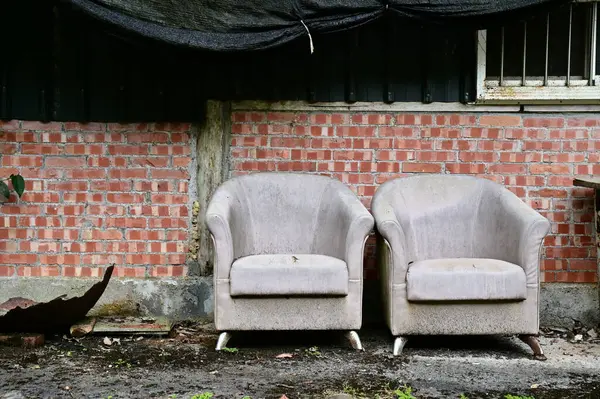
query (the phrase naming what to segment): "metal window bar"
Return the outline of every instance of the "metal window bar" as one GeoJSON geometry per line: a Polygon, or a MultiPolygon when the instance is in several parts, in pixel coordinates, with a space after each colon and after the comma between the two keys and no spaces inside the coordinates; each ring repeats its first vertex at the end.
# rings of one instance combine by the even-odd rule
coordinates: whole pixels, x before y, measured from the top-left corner
{"type": "Polygon", "coordinates": [[[526,85],[526,66],[527,44],[527,21],[523,22],[523,49],[522,70],[522,81],[521,85],[524,86],[526,85]]]}
{"type": "Polygon", "coordinates": [[[501,47],[500,74],[500,78],[499,82],[500,86],[503,86],[504,82],[504,68],[505,48],[505,32],[504,27],[501,27],[501,47]]]}
{"type": "Polygon", "coordinates": [[[572,39],[572,25],[573,7],[573,3],[569,4],[569,13],[568,36],[568,45],[567,62],[566,85],[568,87],[570,86],[571,70],[571,61],[572,39]]]}
{"type": "Polygon", "coordinates": [[[544,82],[543,84],[544,86],[548,86],[548,74],[549,56],[549,52],[550,30],[550,13],[547,13],[546,18],[546,26],[545,57],[544,82]]]}
{"type": "Polygon", "coordinates": [[[589,86],[594,86],[595,82],[596,72],[596,65],[597,43],[597,36],[598,14],[598,3],[594,2],[591,6],[592,7],[591,12],[590,48],[589,79],[589,86]]]}

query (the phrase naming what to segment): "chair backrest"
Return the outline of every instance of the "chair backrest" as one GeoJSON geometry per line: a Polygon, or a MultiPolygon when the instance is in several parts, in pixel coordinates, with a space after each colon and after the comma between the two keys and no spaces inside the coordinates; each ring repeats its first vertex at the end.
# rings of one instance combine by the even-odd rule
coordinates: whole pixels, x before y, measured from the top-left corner
{"type": "Polygon", "coordinates": [[[345,240],[333,226],[335,237],[323,237],[324,233],[330,231],[339,212],[331,211],[337,198],[336,190],[350,190],[337,180],[323,176],[291,173],[256,173],[233,178],[224,184],[234,188],[239,206],[234,207],[232,216],[235,220],[236,231],[232,232],[234,240],[234,256],[238,258],[245,255],[288,253],[320,254],[343,257],[342,244],[345,240]]]}
{"type": "Polygon", "coordinates": [[[390,203],[404,231],[406,238],[407,261],[415,261],[440,258],[481,257],[500,259],[515,262],[517,257],[518,236],[513,240],[504,236],[508,233],[503,227],[505,223],[499,202],[503,196],[514,194],[502,186],[487,179],[461,175],[421,175],[391,180],[385,183],[379,188],[373,201],[373,208],[380,201],[390,203]]]}

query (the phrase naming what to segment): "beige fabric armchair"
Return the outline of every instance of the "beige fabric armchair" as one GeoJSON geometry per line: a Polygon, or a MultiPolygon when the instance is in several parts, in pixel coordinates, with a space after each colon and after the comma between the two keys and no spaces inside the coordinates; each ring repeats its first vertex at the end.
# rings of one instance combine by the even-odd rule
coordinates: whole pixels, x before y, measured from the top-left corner
{"type": "Polygon", "coordinates": [[[388,181],[379,187],[372,201],[372,209],[378,232],[378,251],[386,321],[393,335],[398,337],[394,345],[394,355],[400,354],[409,335],[458,335],[517,334],[530,345],[539,359],[544,357],[536,337],[539,330],[539,263],[541,246],[550,226],[549,222],[506,188],[489,180],[460,175],[421,175],[388,181]]]}
{"type": "Polygon", "coordinates": [[[374,225],[373,217],[350,189],[337,180],[317,175],[285,173],[257,173],[230,179],[217,189],[208,206],[206,220],[215,246],[214,275],[214,317],[217,330],[222,331],[217,344],[217,351],[225,346],[233,331],[256,330],[346,330],[351,343],[356,349],[363,349],[356,331],[362,326],[363,253],[365,241],[374,225]]]}

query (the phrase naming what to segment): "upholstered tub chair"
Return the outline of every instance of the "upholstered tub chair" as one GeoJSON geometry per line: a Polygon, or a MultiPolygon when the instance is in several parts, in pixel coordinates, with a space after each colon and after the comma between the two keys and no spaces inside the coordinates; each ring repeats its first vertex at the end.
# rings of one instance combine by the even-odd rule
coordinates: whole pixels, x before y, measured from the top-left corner
{"type": "Polygon", "coordinates": [[[535,358],[544,359],[544,355],[536,337],[539,331],[539,267],[542,244],[550,226],[549,222],[506,188],[486,179],[457,175],[420,175],[391,180],[380,186],[374,195],[372,209],[378,234],[378,252],[386,321],[393,336],[397,337],[394,343],[394,355],[400,354],[409,335],[517,335],[533,349],[535,358]]]}
{"type": "Polygon", "coordinates": [[[216,350],[223,349],[234,331],[265,330],[344,330],[354,349],[363,349],[356,330],[360,329],[362,321],[363,255],[365,242],[374,225],[373,217],[350,189],[336,179],[316,175],[272,172],[251,174],[232,178],[224,183],[215,191],[207,209],[206,220],[215,248],[214,271],[214,317],[216,329],[220,332],[216,350]]]}

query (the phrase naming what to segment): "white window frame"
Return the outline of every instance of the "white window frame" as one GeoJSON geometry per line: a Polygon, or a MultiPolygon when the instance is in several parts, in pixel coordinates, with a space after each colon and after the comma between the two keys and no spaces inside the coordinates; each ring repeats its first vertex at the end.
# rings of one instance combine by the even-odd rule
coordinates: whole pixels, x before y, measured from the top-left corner
{"type": "MultiPolygon", "coordinates": [[[[600,104],[600,71],[596,70],[597,43],[597,27],[599,0],[579,0],[576,2],[588,2],[593,3],[592,8],[590,35],[588,46],[589,56],[586,56],[586,67],[589,78],[571,76],[553,77],[548,75],[547,69],[548,61],[548,38],[546,42],[546,75],[541,77],[523,76],[518,78],[502,76],[496,79],[487,79],[486,70],[487,30],[481,30],[477,32],[477,59],[476,92],[476,104],[600,104]]],[[[501,65],[501,76],[503,73],[503,65],[501,65]]],[[[527,52],[524,48],[524,57],[527,52]]]]}

